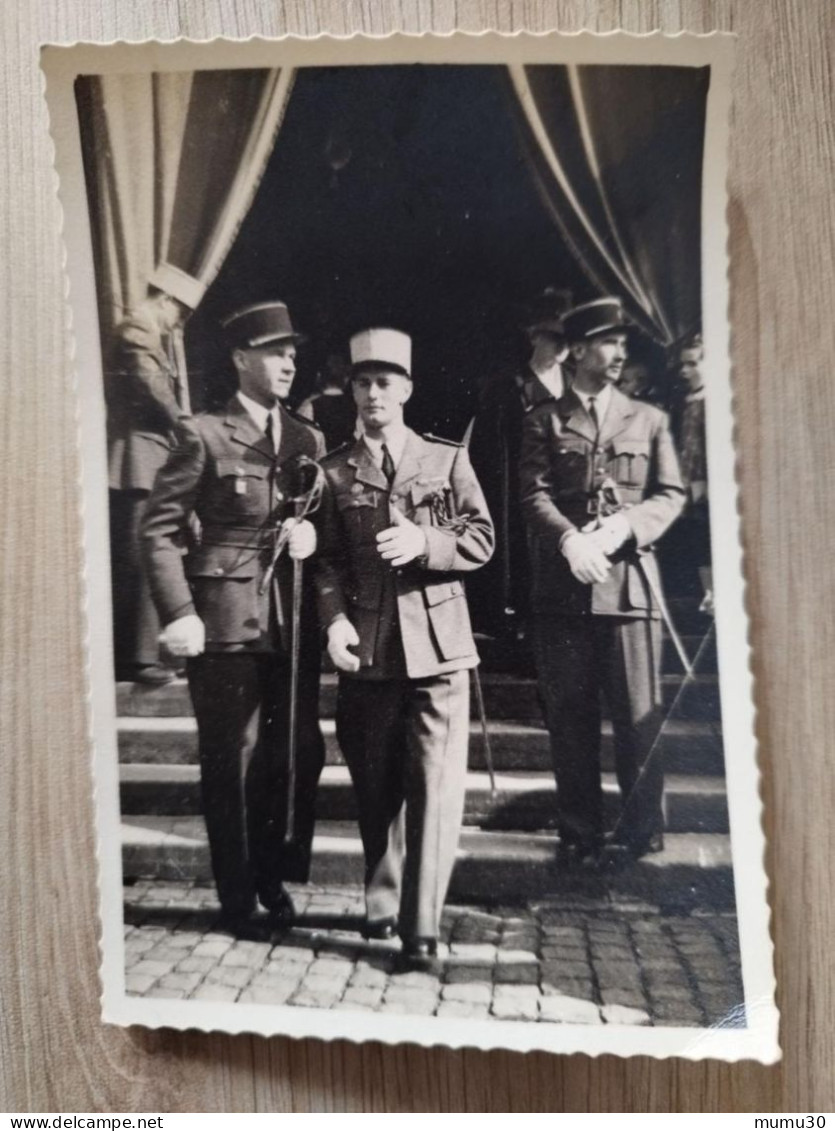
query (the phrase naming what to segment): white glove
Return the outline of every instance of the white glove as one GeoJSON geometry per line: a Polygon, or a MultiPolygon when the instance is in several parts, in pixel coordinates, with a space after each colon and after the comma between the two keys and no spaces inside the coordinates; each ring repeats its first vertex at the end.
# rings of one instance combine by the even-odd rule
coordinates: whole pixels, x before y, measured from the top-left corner
{"type": "Polygon", "coordinates": [[[562,541],[561,550],[569,565],[573,574],[581,583],[588,584],[605,581],[612,565],[601,548],[593,541],[591,533],[582,533],[578,531],[570,534],[562,541]]]}
{"type": "Polygon", "coordinates": [[[340,671],[355,672],[359,670],[360,664],[359,657],[349,649],[359,646],[359,637],[352,621],[341,615],[328,626],[328,653],[333,663],[340,671]]]}
{"type": "Polygon", "coordinates": [[[173,656],[182,657],[194,657],[203,653],[205,649],[205,627],[203,621],[195,614],[190,614],[170,622],[159,636],[159,641],[173,656]]]}
{"type": "Polygon", "coordinates": [[[391,513],[393,525],[376,535],[377,550],[381,557],[390,563],[392,567],[400,567],[424,555],[427,549],[426,536],[422,527],[414,523],[394,508],[391,513]]]}
{"type": "Polygon", "coordinates": [[[300,561],[309,557],[315,552],[317,544],[317,536],[315,528],[309,521],[289,518],[282,523],[282,531],[290,530],[289,539],[287,545],[289,555],[292,559],[300,561]]]}
{"type": "Polygon", "coordinates": [[[602,552],[608,556],[614,555],[632,535],[631,527],[625,515],[621,513],[616,513],[605,518],[593,529],[586,528],[587,536],[602,552]]]}

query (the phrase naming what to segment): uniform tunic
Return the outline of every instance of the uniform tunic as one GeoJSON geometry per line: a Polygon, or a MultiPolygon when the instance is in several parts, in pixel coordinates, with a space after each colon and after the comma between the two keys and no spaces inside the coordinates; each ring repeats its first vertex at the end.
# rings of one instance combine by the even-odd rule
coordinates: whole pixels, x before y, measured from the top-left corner
{"type": "Polygon", "coordinates": [[[184,414],[177,398],[177,376],[166,339],[153,319],[141,311],[125,320],[116,330],[115,343],[106,374],[108,465],[114,612],[114,639],[116,662],[121,675],[133,676],[135,666],[154,665],[159,659],[159,623],[141,563],[140,532],[148,497],[157,474],[169,456],[176,427],[184,414]]]}

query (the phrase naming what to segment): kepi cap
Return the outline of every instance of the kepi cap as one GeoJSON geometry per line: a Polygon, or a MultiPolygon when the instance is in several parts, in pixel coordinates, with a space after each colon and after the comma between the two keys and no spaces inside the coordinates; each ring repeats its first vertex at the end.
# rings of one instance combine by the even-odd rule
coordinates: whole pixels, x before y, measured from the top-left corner
{"type": "Polygon", "coordinates": [[[570,290],[548,287],[529,304],[523,316],[523,328],[529,333],[540,331],[560,336],[564,335],[563,319],[572,307],[572,294],[570,290]]]}
{"type": "Polygon", "coordinates": [[[148,281],[149,286],[170,296],[192,311],[196,309],[202,300],[206,287],[199,281],[171,264],[164,262],[158,265],[148,281]]]}
{"type": "Polygon", "coordinates": [[[350,354],[353,373],[362,366],[373,366],[391,368],[411,378],[411,360],[412,344],[410,336],[392,328],[371,328],[359,332],[350,339],[350,354]]]}
{"type": "Polygon", "coordinates": [[[235,349],[260,347],[283,340],[303,341],[305,337],[294,330],[286,303],[277,301],[249,305],[234,312],[221,321],[221,325],[226,333],[230,348],[235,349]]]}
{"type": "Polygon", "coordinates": [[[621,301],[615,297],[606,297],[575,307],[563,317],[563,327],[566,338],[571,342],[580,342],[615,329],[625,331],[630,325],[625,315],[621,301]]]}

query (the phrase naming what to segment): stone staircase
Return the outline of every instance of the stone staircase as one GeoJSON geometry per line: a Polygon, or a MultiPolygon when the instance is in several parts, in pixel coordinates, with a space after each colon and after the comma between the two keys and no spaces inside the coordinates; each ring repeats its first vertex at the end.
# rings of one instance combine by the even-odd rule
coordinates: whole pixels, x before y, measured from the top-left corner
{"type": "MultiPolygon", "coordinates": [[[[501,657],[488,655],[482,678],[496,777],[496,792],[490,790],[481,725],[472,719],[465,821],[450,897],[462,901],[508,901],[564,894],[645,901],[666,906],[727,908],[733,904],[733,896],[715,648],[712,641],[702,651],[697,677],[684,689],[663,732],[660,752],[666,767],[668,827],[664,852],[603,875],[560,871],[555,861],[555,785],[534,680],[495,669],[501,657]]],[[[200,810],[196,727],[185,680],[152,689],[133,684],[117,684],[117,703],[123,842],[124,877],[211,881],[207,840],[200,810]]],[[[357,831],[355,798],[334,734],[336,676],[324,674],[319,707],[326,744],[326,763],[318,793],[312,881],[323,884],[361,883],[362,853],[357,831]]],[[[685,630],[684,643],[693,658],[710,623],[690,606],[673,602],[675,617],[685,630]]],[[[603,750],[604,788],[610,827],[615,821],[620,801],[614,777],[611,726],[604,722],[603,750]]],[[[664,692],[667,705],[672,705],[681,687],[680,667],[670,641],[665,641],[664,692]]]]}

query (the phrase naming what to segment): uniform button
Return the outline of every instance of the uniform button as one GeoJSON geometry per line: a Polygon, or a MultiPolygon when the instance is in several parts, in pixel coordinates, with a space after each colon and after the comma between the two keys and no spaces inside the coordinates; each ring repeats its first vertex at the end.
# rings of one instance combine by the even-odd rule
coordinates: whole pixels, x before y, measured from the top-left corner
{"type": "Polygon", "coordinates": [[[394,502],[398,501],[400,495],[396,494],[391,494],[390,498],[392,502],[394,502]]]}
{"type": "Polygon", "coordinates": [[[213,572],[214,577],[215,576],[221,576],[224,574],[224,570],[221,568],[216,568],[213,572]]]}

